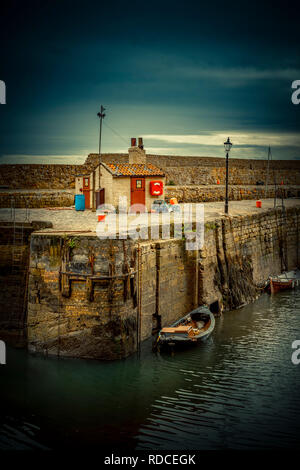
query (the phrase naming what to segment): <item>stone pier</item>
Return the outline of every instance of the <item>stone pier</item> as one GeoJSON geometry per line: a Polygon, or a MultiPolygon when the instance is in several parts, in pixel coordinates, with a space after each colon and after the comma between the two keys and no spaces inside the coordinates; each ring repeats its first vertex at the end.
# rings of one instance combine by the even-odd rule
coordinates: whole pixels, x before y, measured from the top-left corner
{"type": "Polygon", "coordinates": [[[238,307],[256,299],[269,275],[292,269],[299,265],[300,200],[296,200],[285,209],[269,207],[263,210],[239,211],[237,204],[229,217],[216,215],[208,210],[205,221],[205,242],[202,250],[189,252],[185,248],[186,240],[99,240],[95,233],[60,233],[54,230],[44,230],[31,234],[27,328],[29,350],[46,354],[101,359],[117,359],[126,357],[137,350],[141,341],[151,337],[154,328],[170,324],[198,305],[207,304],[216,314],[238,307]]]}

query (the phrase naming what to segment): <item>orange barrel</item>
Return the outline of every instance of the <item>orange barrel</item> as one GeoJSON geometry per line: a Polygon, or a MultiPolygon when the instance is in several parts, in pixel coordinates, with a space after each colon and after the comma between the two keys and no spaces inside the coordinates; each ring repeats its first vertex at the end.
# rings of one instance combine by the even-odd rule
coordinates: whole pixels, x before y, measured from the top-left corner
{"type": "Polygon", "coordinates": [[[256,206],[257,208],[261,208],[262,206],[262,202],[259,200],[256,201],[256,206]]]}
{"type": "Polygon", "coordinates": [[[178,203],[178,202],[177,198],[174,197],[169,199],[171,200],[169,201],[171,205],[179,204],[178,203]]]}

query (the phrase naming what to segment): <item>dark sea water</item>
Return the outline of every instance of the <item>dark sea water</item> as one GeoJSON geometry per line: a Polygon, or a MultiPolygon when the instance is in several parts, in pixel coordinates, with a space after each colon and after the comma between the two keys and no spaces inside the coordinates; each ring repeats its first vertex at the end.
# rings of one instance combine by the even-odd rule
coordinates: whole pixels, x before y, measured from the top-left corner
{"type": "Polygon", "coordinates": [[[7,349],[7,365],[0,367],[1,393],[0,449],[53,449],[89,446],[118,450],[127,449],[154,450],[295,448],[300,446],[300,366],[292,363],[292,342],[300,338],[300,289],[271,296],[264,294],[256,302],[239,310],[227,313],[216,320],[216,330],[207,342],[187,350],[153,354],[150,340],[143,344],[141,354],[119,362],[105,363],[95,361],[34,357],[23,350],[7,349]]]}

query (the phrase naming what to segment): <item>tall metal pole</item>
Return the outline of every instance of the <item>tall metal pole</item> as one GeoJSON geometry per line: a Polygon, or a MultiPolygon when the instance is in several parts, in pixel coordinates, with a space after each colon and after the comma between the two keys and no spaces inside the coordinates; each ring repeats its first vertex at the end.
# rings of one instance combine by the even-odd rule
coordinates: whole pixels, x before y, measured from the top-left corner
{"type": "Polygon", "coordinates": [[[228,214],[228,187],[229,169],[229,159],[228,150],[226,153],[226,186],[225,203],[225,214],[228,214]]]}
{"type": "Polygon", "coordinates": [[[265,198],[267,198],[268,192],[268,188],[269,174],[270,160],[271,150],[269,145],[268,153],[267,168],[266,178],[265,189],[265,198]]]}
{"type": "Polygon", "coordinates": [[[99,141],[99,188],[98,188],[100,191],[100,174],[101,154],[101,147],[102,129],[102,120],[104,119],[105,115],[104,113],[105,109],[101,104],[100,112],[97,113],[97,115],[100,119],[100,124],[99,141]]]}
{"type": "Polygon", "coordinates": [[[225,204],[225,214],[228,214],[228,192],[229,174],[229,152],[232,146],[232,142],[231,144],[230,139],[229,136],[226,142],[224,142],[224,145],[226,153],[226,185],[225,204]]]}

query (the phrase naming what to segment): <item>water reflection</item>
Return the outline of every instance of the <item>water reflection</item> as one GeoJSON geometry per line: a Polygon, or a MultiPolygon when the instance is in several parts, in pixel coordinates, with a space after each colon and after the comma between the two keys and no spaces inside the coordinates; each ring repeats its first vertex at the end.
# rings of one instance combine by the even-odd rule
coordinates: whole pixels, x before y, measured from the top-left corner
{"type": "Polygon", "coordinates": [[[101,363],[92,361],[35,357],[22,351],[9,349],[6,368],[1,368],[1,402],[6,404],[2,417],[0,444],[3,448],[27,446],[53,448],[72,445],[89,445],[145,449],[201,449],[294,447],[299,444],[300,430],[300,368],[291,363],[291,341],[300,338],[300,290],[271,297],[264,295],[255,303],[217,319],[215,331],[206,343],[172,354],[151,352],[151,340],[143,344],[140,356],[113,363],[101,363]]]}

